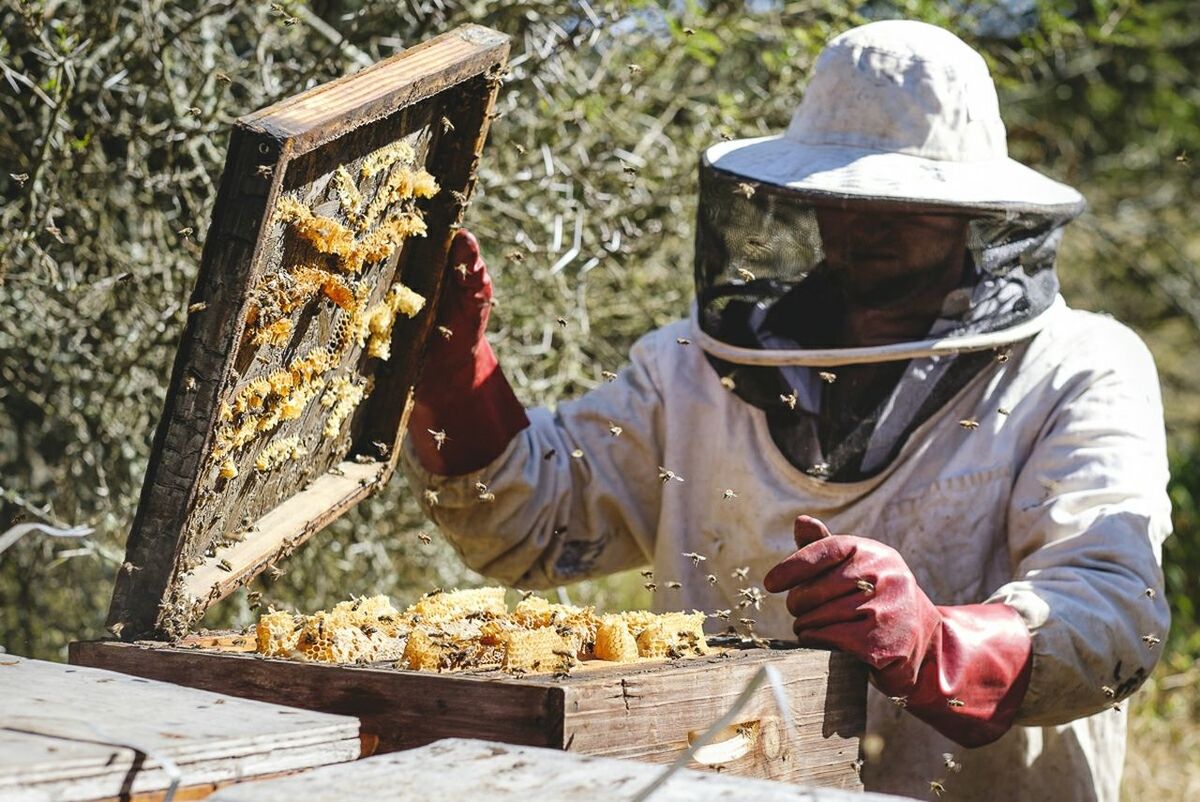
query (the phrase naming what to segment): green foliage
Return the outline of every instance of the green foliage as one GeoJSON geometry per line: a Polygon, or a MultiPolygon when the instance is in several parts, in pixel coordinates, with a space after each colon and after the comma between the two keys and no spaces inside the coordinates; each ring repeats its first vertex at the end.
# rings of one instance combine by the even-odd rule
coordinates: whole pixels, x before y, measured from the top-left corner
{"type": "MultiPolygon", "coordinates": [[[[269,3],[145,0],[46,3],[0,1],[0,116],[0,379],[0,531],[22,518],[94,525],[97,534],[83,547],[29,538],[0,557],[0,645],[19,652],[54,657],[69,639],[99,636],[114,572],[118,570],[211,209],[231,121],[240,115],[469,20],[513,35],[512,74],[503,87],[468,225],[479,235],[498,281],[492,339],[523,400],[534,405],[580,394],[620,365],[635,337],[686,312],[691,292],[691,250],[697,153],[720,138],[762,135],[784,128],[815,55],[830,36],[868,18],[904,14],[949,25],[986,53],[1000,87],[1014,155],[1082,187],[1093,208],[1069,233],[1060,268],[1074,304],[1113,312],[1145,334],[1161,363],[1176,464],[1177,535],[1168,548],[1168,572],[1179,632],[1195,631],[1189,598],[1200,570],[1196,508],[1200,390],[1191,359],[1200,329],[1200,281],[1193,266],[1200,244],[1188,221],[1196,180],[1185,154],[1196,148],[1200,20],[1193,2],[1046,2],[1023,38],[985,37],[988,3],[783,1],[751,13],[743,2],[635,3],[333,0],[269,3]],[[579,230],[580,254],[560,265],[579,230]]],[[[352,593],[387,592],[403,600],[432,587],[475,582],[440,538],[427,545],[415,536],[424,525],[401,480],[289,559],[287,574],[255,585],[280,606],[323,607],[352,593]]],[[[616,606],[646,601],[635,575],[571,588],[573,596],[616,606]]],[[[250,614],[240,593],[205,623],[246,623],[250,614]]]]}

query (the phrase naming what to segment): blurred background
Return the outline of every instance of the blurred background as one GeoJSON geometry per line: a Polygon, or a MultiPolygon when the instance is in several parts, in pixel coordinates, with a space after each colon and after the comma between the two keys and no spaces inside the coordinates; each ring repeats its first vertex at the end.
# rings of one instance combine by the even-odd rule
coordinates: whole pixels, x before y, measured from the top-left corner
{"type": "MultiPolygon", "coordinates": [[[[1135,699],[1126,797],[1188,800],[1199,794],[1200,635],[1195,604],[1200,597],[1200,370],[1200,278],[1193,153],[1200,158],[1200,4],[1188,0],[1044,2],[765,0],[604,3],[600,0],[312,0],[308,2],[117,0],[82,2],[0,0],[0,533],[20,522],[94,526],[91,538],[67,541],[30,535],[0,555],[0,651],[63,660],[68,640],[102,637],[104,617],[138,496],[234,118],[468,21],[511,34],[514,47],[467,224],[478,235],[496,278],[499,299],[490,334],[508,374],[526,404],[550,403],[585,392],[621,366],[638,335],[685,314],[690,300],[697,153],[718,139],[775,133],[785,128],[814,57],[828,37],[863,21],[907,16],[947,26],[986,54],[998,84],[1012,155],[1082,189],[1090,210],[1069,228],[1058,266],[1069,303],[1114,315],[1139,330],[1157,357],[1166,402],[1176,532],[1163,557],[1175,621],[1157,675],[1135,699]]],[[[400,476],[388,489],[300,549],[281,576],[251,585],[277,607],[317,609],[356,594],[388,592],[401,605],[432,587],[480,584],[419,514],[400,476]]],[[[571,600],[616,607],[646,604],[636,573],[570,587],[571,600]]],[[[208,616],[206,626],[246,625],[254,619],[242,590],[208,616]]]]}

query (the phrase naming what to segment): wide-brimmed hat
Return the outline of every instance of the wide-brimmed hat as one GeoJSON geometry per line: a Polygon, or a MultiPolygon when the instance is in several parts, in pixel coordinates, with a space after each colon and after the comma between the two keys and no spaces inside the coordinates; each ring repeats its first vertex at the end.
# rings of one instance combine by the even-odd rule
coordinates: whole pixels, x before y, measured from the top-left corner
{"type": "Polygon", "coordinates": [[[1073,188],[1053,180],[1008,157],[1005,127],[1000,117],[995,87],[983,58],[953,33],[926,23],[899,20],[875,22],[847,31],[830,41],[817,60],[809,84],[785,134],[723,142],[706,149],[704,157],[714,167],[749,179],[817,195],[910,202],[976,209],[1020,208],[1061,213],[1082,208],[1084,198],[1073,188]]]}

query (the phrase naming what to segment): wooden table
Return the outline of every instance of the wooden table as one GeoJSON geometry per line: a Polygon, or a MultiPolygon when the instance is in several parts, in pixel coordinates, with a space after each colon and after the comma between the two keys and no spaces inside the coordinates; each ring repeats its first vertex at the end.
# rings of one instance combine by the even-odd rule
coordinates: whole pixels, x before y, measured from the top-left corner
{"type": "Polygon", "coordinates": [[[198,799],[223,784],[353,760],[360,756],[359,725],[354,718],[306,711],[220,695],[100,670],[0,655],[0,799],[11,802],[157,798],[171,784],[173,763],[180,781],[178,798],[198,799]]]}
{"type": "MultiPolygon", "coordinates": [[[[354,798],[379,802],[459,800],[487,800],[491,802],[574,802],[630,800],[658,776],[663,767],[616,759],[581,756],[554,750],[463,739],[445,739],[420,748],[366,759],[352,764],[322,768],[292,777],[226,788],[212,797],[210,802],[321,802],[354,798]]],[[[757,802],[885,802],[899,797],[809,787],[685,770],[676,773],[650,797],[655,802],[708,802],[712,800],[753,800],[757,802]]]]}

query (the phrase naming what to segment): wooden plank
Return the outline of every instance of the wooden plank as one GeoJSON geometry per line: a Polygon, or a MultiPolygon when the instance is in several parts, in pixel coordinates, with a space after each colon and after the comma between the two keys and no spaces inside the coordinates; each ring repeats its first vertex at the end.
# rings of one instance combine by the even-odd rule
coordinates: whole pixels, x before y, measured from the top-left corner
{"type": "Polygon", "coordinates": [[[718,754],[694,765],[738,774],[817,783],[828,787],[861,788],[854,764],[865,723],[866,676],[862,665],[845,655],[805,649],[767,650],[726,650],[713,656],[622,665],[610,664],[575,671],[567,677],[531,674],[517,679],[497,672],[437,674],[383,668],[310,664],[202,650],[109,642],[72,644],[71,661],[258,699],[359,716],[364,734],[380,737],[379,752],[416,747],[444,737],[473,737],[662,763],[674,760],[693,738],[721,716],[762,665],[773,665],[785,684],[799,731],[786,732],[769,689],[760,689],[738,722],[751,727],[752,742],[732,756],[718,754]]]}
{"type": "Polygon", "coordinates": [[[259,703],[100,670],[10,657],[0,667],[0,798],[7,800],[89,800],[164,790],[171,781],[161,759],[175,761],[181,773],[181,786],[208,785],[356,759],[360,753],[357,723],[354,719],[259,703]]]}
{"type": "MultiPolygon", "coordinates": [[[[587,757],[540,748],[516,746],[477,740],[445,739],[421,748],[359,761],[354,764],[324,768],[289,778],[227,788],[211,797],[212,802],[291,802],[295,800],[355,798],[386,802],[417,799],[463,800],[486,799],[490,802],[527,802],[533,800],[629,799],[655,779],[662,767],[607,758],[587,757]]],[[[790,785],[780,783],[684,770],[677,773],[651,797],[657,802],[707,802],[711,800],[755,800],[759,802],[885,802],[899,797],[790,785]]]]}
{"type": "Polygon", "coordinates": [[[395,468],[411,391],[434,319],[443,268],[453,232],[468,201],[508,45],[506,37],[479,26],[465,26],[363,71],[243,118],[234,129],[186,329],[180,345],[127,550],[125,568],[118,576],[107,625],[118,637],[181,637],[209,606],[266,567],[271,548],[287,552],[387,481],[395,468]],[[360,310],[378,305],[400,281],[426,298],[425,307],[411,320],[400,315],[391,331],[391,359],[373,354],[361,337],[344,334],[350,325],[361,331],[360,310]],[[332,413],[323,394],[334,378],[361,384],[367,397],[327,432],[332,413]],[[276,213],[282,199],[322,219],[317,229],[351,238],[336,248],[276,213]],[[427,170],[439,184],[433,196],[394,194],[388,181],[409,171],[427,170]],[[255,470],[256,457],[279,441],[297,442],[304,455],[267,470],[255,470]],[[421,217],[427,234],[377,239],[400,211],[421,217]],[[305,377],[306,393],[252,391],[264,379],[289,373],[305,377]],[[336,487],[348,461],[367,474],[351,492],[296,494],[306,489],[336,487]],[[347,241],[357,248],[376,241],[369,261],[345,263],[347,241]],[[263,425],[232,448],[217,447],[259,417],[263,425]],[[280,335],[262,340],[267,320],[284,326],[280,335]],[[304,359],[324,351],[319,368],[308,371],[304,359]],[[259,398],[231,414],[235,398],[259,398]],[[331,282],[298,279],[301,274],[334,276],[331,282]],[[274,415],[287,402],[288,416],[274,415]]]}

